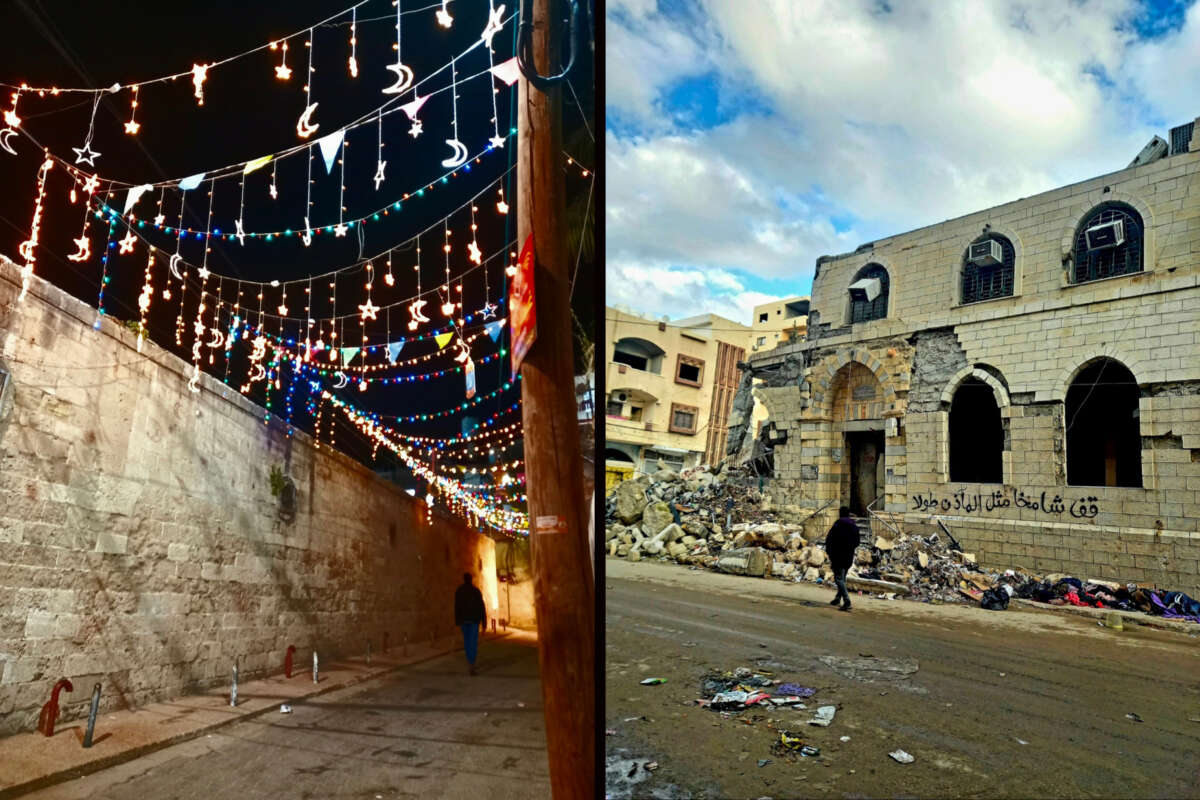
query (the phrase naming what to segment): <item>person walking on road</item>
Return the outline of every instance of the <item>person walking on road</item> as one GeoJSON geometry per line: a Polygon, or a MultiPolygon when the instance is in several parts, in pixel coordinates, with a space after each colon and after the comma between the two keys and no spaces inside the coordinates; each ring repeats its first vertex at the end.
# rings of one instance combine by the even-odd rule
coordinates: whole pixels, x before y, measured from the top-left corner
{"type": "Polygon", "coordinates": [[[842,604],[840,610],[849,611],[852,605],[845,584],[846,574],[853,561],[855,551],[860,541],[860,534],[856,524],[850,515],[850,509],[842,505],[839,510],[839,518],[830,529],[825,540],[825,547],[835,579],[837,593],[829,605],[837,605],[841,600],[842,604]]]}
{"type": "Polygon", "coordinates": [[[455,614],[456,624],[462,629],[465,653],[470,675],[478,675],[475,666],[479,637],[486,627],[486,610],[480,590],[472,584],[472,577],[470,573],[464,573],[464,582],[456,589],[455,600],[455,614]]]}

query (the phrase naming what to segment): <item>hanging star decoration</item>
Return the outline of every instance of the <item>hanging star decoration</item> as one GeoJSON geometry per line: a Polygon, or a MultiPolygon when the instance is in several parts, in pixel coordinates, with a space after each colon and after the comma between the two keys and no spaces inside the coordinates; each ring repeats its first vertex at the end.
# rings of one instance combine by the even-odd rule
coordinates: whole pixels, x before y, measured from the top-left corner
{"type": "Polygon", "coordinates": [[[387,164],[387,161],[379,160],[377,166],[377,171],[374,177],[375,189],[378,190],[380,185],[385,179],[384,171],[387,164]]]}
{"type": "Polygon", "coordinates": [[[275,74],[277,79],[285,81],[289,80],[293,71],[286,65],[286,55],[288,47],[286,40],[282,45],[281,64],[274,68],[275,74]]]}
{"type": "Polygon", "coordinates": [[[99,180],[97,176],[91,174],[85,182],[82,189],[90,195],[98,188],[99,180]]]}
{"type": "Polygon", "coordinates": [[[503,148],[505,144],[505,138],[496,134],[495,136],[489,138],[489,143],[492,148],[503,148]]]}
{"type": "Polygon", "coordinates": [[[408,132],[413,138],[417,138],[423,131],[423,124],[421,120],[414,120],[408,132]]]}
{"type": "Polygon", "coordinates": [[[243,221],[239,219],[235,221],[236,229],[235,235],[238,240],[240,245],[244,246],[244,239],[245,235],[243,227],[243,221]]]}
{"type": "Polygon", "coordinates": [[[198,270],[198,275],[202,280],[206,280],[210,277],[211,273],[206,267],[202,266],[198,270]]]}
{"type": "Polygon", "coordinates": [[[507,214],[509,210],[509,206],[507,202],[502,199],[496,203],[496,207],[499,213],[503,214],[507,214]]]}
{"type": "Polygon", "coordinates": [[[482,263],[482,254],[480,249],[474,240],[468,244],[469,259],[478,266],[482,263]]]}
{"type": "Polygon", "coordinates": [[[130,230],[120,242],[119,254],[125,254],[133,252],[134,245],[137,241],[137,237],[130,230]]]}
{"type": "Polygon", "coordinates": [[[505,5],[501,5],[490,10],[488,22],[481,35],[481,37],[490,51],[492,48],[492,40],[494,36],[502,30],[501,18],[505,9],[505,5]]]}
{"type": "Polygon", "coordinates": [[[288,314],[289,308],[285,305],[282,304],[278,306],[277,310],[280,316],[286,317],[288,314]]]}
{"type": "Polygon", "coordinates": [[[447,6],[448,0],[442,0],[442,8],[436,12],[436,16],[438,24],[445,28],[449,29],[452,25],[453,21],[453,17],[448,13],[447,6]]]}
{"type": "Polygon", "coordinates": [[[192,79],[194,87],[194,95],[198,101],[198,105],[204,105],[204,100],[203,85],[207,76],[207,70],[211,65],[204,65],[194,64],[192,70],[192,79]]]}
{"type": "Polygon", "coordinates": [[[130,120],[124,124],[124,129],[127,134],[133,135],[137,133],[140,128],[140,124],[133,120],[130,120]]]}
{"type": "Polygon", "coordinates": [[[377,319],[377,312],[381,307],[374,306],[370,298],[368,297],[367,302],[358,306],[361,313],[361,319],[364,321],[368,319],[375,320],[377,319]]]}
{"type": "Polygon", "coordinates": [[[78,248],[77,252],[68,256],[69,260],[80,262],[87,260],[90,256],[90,240],[85,236],[81,236],[80,238],[72,240],[78,248]]]}
{"type": "Polygon", "coordinates": [[[269,193],[272,199],[277,199],[277,190],[276,183],[272,182],[269,187],[269,193]]]}
{"type": "Polygon", "coordinates": [[[345,237],[347,232],[347,226],[343,223],[339,222],[334,228],[335,237],[345,237]]]}
{"type": "Polygon", "coordinates": [[[496,317],[496,310],[497,306],[489,301],[478,312],[484,320],[496,317]]]}
{"type": "Polygon", "coordinates": [[[75,161],[75,164],[86,163],[94,167],[94,158],[101,156],[100,152],[92,151],[89,138],[81,148],[72,148],[77,157],[75,161]]]}
{"type": "Polygon", "coordinates": [[[154,224],[157,226],[161,226],[165,221],[165,215],[161,213],[154,217],[154,224]]]}

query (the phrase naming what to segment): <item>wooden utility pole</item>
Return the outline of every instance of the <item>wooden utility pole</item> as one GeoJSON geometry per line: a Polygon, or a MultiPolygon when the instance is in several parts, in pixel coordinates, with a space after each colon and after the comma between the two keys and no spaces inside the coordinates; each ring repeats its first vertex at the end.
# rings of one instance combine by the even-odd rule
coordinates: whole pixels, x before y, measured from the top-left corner
{"type": "MultiPolygon", "coordinates": [[[[588,548],[588,517],[593,512],[583,492],[570,311],[570,266],[566,253],[564,188],[561,138],[562,84],[543,93],[521,77],[518,96],[518,250],[532,232],[534,238],[537,338],[521,368],[525,459],[540,668],[551,784],[555,800],[590,800],[595,794],[595,706],[594,575],[588,548]]],[[[559,68],[565,4],[558,0],[521,0],[533,6],[533,60],[539,74],[547,75],[559,68]]]]}

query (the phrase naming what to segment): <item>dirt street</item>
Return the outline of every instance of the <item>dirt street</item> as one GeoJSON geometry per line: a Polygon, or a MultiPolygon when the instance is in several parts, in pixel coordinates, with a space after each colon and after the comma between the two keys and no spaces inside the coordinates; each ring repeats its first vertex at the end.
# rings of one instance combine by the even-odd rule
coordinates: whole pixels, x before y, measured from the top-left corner
{"type": "Polygon", "coordinates": [[[469,678],[461,651],[402,668],[382,678],[294,703],[291,715],[270,712],[91,775],[27,795],[32,800],[174,800],[221,798],[351,798],[360,799],[485,797],[490,799],[550,797],[536,640],[520,633],[501,639],[486,638],[480,645],[479,676],[469,678]]]}
{"type": "Polygon", "coordinates": [[[1095,620],[1060,613],[1016,610],[999,611],[854,597],[855,609],[847,614],[826,605],[834,592],[819,586],[725,576],[661,563],[633,563],[607,558],[606,717],[609,797],[781,798],[806,797],[1200,797],[1200,661],[1200,638],[1186,634],[1129,627],[1123,633],[1098,626],[1095,620]],[[693,705],[703,673],[745,667],[818,690],[802,710],[748,710],[728,717],[693,705]],[[798,732],[821,755],[790,760],[770,752],[782,729],[798,732]],[[837,705],[836,718],[827,729],[806,724],[817,706],[837,705]],[[900,765],[887,755],[900,748],[916,759],[900,765]],[[664,685],[639,685],[647,677],[667,678],[664,685]],[[647,761],[659,766],[647,774],[647,761]]]}

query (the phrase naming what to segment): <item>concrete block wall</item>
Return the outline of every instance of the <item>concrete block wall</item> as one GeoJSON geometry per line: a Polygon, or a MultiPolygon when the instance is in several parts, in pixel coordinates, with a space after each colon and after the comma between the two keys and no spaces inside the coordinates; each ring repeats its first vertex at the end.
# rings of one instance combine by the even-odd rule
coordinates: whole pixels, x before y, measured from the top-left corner
{"type": "Polygon", "coordinates": [[[84,715],[92,682],[103,683],[102,709],[127,708],[227,682],[236,658],[243,677],[280,671],[287,645],[297,645],[299,664],[308,664],[314,647],[326,659],[363,653],[369,638],[377,652],[387,632],[391,646],[453,637],[453,593],[464,571],[480,575],[489,609],[496,605],[494,542],[453,518],[423,515],[419,503],[360,464],[298,433],[290,438],[277,420],[264,426],[262,409],[207,375],[197,395],[186,390],[191,365],[147,342],[139,355],[133,335],[110,318],[93,331],[96,310],[37,279],[20,305],[18,267],[0,259],[0,367],[11,375],[0,401],[0,735],[32,728],[55,680],[67,676],[77,691],[63,697],[64,720],[84,715]],[[293,522],[282,521],[268,478],[273,465],[291,475],[298,489],[298,511],[293,522]]]}

